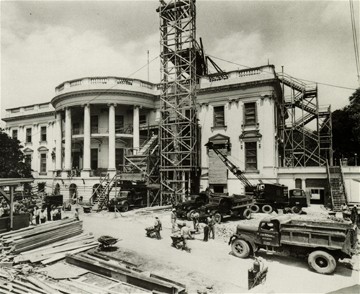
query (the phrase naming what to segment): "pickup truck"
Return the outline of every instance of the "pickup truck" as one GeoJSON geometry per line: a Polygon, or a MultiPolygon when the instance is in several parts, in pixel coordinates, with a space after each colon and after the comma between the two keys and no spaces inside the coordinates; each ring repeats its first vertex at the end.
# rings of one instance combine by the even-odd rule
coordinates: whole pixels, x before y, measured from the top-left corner
{"type": "Polygon", "coordinates": [[[346,258],[351,258],[355,252],[357,241],[357,229],[356,225],[349,223],[337,223],[322,221],[314,221],[298,219],[293,219],[287,215],[286,216],[270,217],[261,220],[258,227],[242,225],[238,225],[235,234],[230,237],[229,244],[234,255],[241,258],[245,258],[261,249],[265,249],[268,252],[280,252],[286,255],[290,255],[307,257],[309,267],[315,271],[322,274],[330,274],[334,272],[339,259],[346,258]]]}
{"type": "Polygon", "coordinates": [[[192,214],[196,211],[195,210],[209,202],[209,197],[207,193],[203,192],[202,192],[197,195],[190,195],[190,199],[181,203],[177,204],[175,208],[177,217],[181,218],[185,218],[189,220],[193,219],[192,218],[192,214]]]}
{"type": "Polygon", "coordinates": [[[234,194],[230,196],[226,194],[220,193],[211,193],[209,199],[209,203],[200,207],[197,211],[198,211],[200,216],[200,220],[202,220],[209,216],[213,216],[216,223],[220,223],[224,218],[231,217],[238,217],[248,219],[251,217],[251,213],[250,206],[254,204],[254,201],[252,196],[234,194]]]}

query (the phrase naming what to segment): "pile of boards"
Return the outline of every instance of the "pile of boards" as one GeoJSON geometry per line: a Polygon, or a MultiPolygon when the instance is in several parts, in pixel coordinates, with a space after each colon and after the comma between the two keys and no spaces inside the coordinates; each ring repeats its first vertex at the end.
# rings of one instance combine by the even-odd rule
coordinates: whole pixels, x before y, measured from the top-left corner
{"type": "Polygon", "coordinates": [[[147,291],[138,287],[110,278],[93,273],[87,272],[76,278],[59,280],[35,274],[27,275],[23,275],[19,274],[13,277],[6,272],[2,272],[0,268],[0,293],[15,294],[23,294],[27,293],[38,294],[75,294],[73,293],[82,294],[109,294],[126,293],[141,294],[152,293],[151,291],[147,291]]]}
{"type": "Polygon", "coordinates": [[[40,262],[45,265],[59,260],[65,258],[66,254],[76,253],[84,251],[94,247],[98,246],[98,242],[94,242],[94,236],[83,234],[82,221],[78,221],[74,219],[61,219],[63,220],[54,221],[39,225],[1,234],[0,235],[0,248],[2,252],[0,256],[0,263],[13,263],[28,262],[35,263],[40,262]]]}

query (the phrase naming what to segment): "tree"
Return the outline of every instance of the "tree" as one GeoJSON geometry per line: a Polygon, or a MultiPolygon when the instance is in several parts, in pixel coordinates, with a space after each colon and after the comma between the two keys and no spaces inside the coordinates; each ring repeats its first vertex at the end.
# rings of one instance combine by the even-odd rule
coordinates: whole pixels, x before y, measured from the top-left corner
{"type": "Polygon", "coordinates": [[[360,142],[360,88],[359,88],[349,97],[350,105],[348,110],[349,114],[349,115],[353,123],[354,124],[352,129],[354,137],[358,141],[356,142],[360,142]]]}
{"type": "Polygon", "coordinates": [[[30,165],[24,162],[24,155],[21,150],[22,146],[21,146],[19,141],[15,139],[10,138],[1,128],[0,131],[0,178],[16,178],[18,177],[23,178],[27,178],[32,177],[31,173],[31,169],[30,165]]]}
{"type": "Polygon", "coordinates": [[[360,155],[360,88],[358,88],[349,99],[350,104],[342,109],[334,111],[332,114],[332,122],[333,144],[334,156],[335,162],[339,162],[340,159],[346,158],[349,160],[348,164],[353,165],[355,162],[355,154],[360,155]]]}

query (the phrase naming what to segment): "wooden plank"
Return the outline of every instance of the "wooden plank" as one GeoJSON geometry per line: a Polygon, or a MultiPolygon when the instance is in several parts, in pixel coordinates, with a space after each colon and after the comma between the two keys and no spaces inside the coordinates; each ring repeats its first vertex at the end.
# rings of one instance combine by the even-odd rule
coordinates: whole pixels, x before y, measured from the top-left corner
{"type": "Polygon", "coordinates": [[[34,286],[28,282],[23,281],[23,280],[21,277],[20,279],[16,279],[12,280],[12,284],[13,283],[26,288],[41,294],[46,294],[46,292],[41,289],[34,286]]]}
{"type": "Polygon", "coordinates": [[[109,265],[105,266],[96,262],[90,260],[82,256],[72,255],[67,255],[66,260],[68,263],[76,265],[106,276],[112,277],[120,281],[126,282],[133,285],[149,290],[153,291],[157,291],[165,293],[178,293],[182,292],[177,290],[178,287],[172,284],[152,278],[146,276],[142,274],[135,272],[126,271],[114,265],[109,265]]]}
{"type": "Polygon", "coordinates": [[[24,251],[27,250],[39,247],[45,245],[47,245],[53,242],[65,239],[68,237],[72,237],[77,235],[78,234],[82,233],[82,229],[81,231],[72,231],[74,232],[67,234],[69,235],[62,235],[49,239],[50,240],[45,240],[41,242],[35,244],[31,244],[27,246],[19,248],[14,250],[14,253],[19,253],[24,251]]]}
{"type": "Polygon", "coordinates": [[[33,276],[27,276],[27,280],[31,283],[42,289],[46,291],[47,294],[62,294],[59,291],[49,286],[42,281],[37,278],[33,276]]]}
{"type": "Polygon", "coordinates": [[[40,262],[44,265],[60,260],[66,257],[66,255],[70,254],[74,254],[88,250],[97,246],[98,246],[98,243],[92,243],[94,244],[89,244],[89,245],[84,247],[72,250],[73,251],[59,253],[50,258],[47,259],[40,262]]]}
{"type": "MultiPolygon", "coordinates": [[[[41,294],[46,293],[41,290],[41,289],[33,287],[30,287],[22,285],[15,280],[12,280],[11,283],[14,288],[17,288],[23,291],[25,291],[25,293],[29,293],[31,290],[31,293],[37,293],[41,294]]],[[[2,284],[4,285],[10,281],[4,281],[3,279],[2,284]]]]}
{"type": "Polygon", "coordinates": [[[69,246],[58,247],[57,249],[49,250],[43,252],[43,251],[38,252],[29,256],[29,259],[32,263],[47,259],[58,253],[67,252],[80,248],[86,247],[94,244],[98,245],[99,244],[98,242],[94,243],[94,240],[89,240],[91,241],[76,244],[69,246]]]}

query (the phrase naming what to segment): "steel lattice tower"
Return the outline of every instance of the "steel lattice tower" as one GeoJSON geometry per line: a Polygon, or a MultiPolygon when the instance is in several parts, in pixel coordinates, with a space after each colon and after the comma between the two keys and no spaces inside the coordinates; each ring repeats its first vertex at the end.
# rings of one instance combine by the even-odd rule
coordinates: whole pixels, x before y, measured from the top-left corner
{"type": "Polygon", "coordinates": [[[158,10],[160,18],[161,48],[161,85],[160,108],[161,112],[160,133],[160,160],[161,204],[181,201],[187,193],[195,192],[197,186],[198,154],[198,132],[196,106],[196,12],[194,0],[171,0],[166,2],[161,0],[161,4],[158,10]]]}

